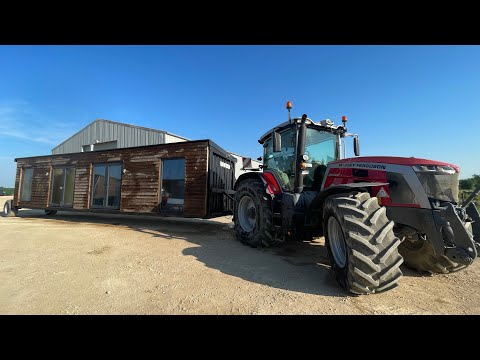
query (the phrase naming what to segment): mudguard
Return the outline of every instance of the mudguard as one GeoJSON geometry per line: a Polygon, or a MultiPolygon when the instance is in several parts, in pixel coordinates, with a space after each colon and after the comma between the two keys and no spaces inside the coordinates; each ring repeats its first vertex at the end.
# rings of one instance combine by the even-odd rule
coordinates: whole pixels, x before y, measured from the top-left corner
{"type": "Polygon", "coordinates": [[[334,194],[355,191],[368,191],[368,188],[388,185],[388,183],[378,182],[360,182],[356,183],[351,183],[345,184],[333,185],[320,191],[315,197],[310,204],[307,211],[305,218],[305,226],[317,228],[322,226],[320,219],[323,212],[323,206],[325,198],[329,196],[334,194]]]}

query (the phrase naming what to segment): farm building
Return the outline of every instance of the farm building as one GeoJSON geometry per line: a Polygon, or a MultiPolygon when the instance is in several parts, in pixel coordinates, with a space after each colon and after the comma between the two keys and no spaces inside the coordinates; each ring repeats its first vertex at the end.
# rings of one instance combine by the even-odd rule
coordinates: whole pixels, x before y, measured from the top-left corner
{"type": "Polygon", "coordinates": [[[102,119],[97,119],[91,123],[51,150],[53,155],[103,150],[151,145],[164,144],[187,141],[189,139],[163,131],[102,119]]]}
{"type": "MultiPolygon", "coordinates": [[[[102,119],[97,119],[52,149],[52,155],[65,154],[122,148],[182,142],[192,140],[187,138],[164,131],[123,123],[102,119]]],[[[237,160],[235,164],[235,179],[237,179],[240,175],[253,169],[258,169],[261,162],[251,159],[247,159],[241,155],[230,152],[228,153],[237,160]]]]}

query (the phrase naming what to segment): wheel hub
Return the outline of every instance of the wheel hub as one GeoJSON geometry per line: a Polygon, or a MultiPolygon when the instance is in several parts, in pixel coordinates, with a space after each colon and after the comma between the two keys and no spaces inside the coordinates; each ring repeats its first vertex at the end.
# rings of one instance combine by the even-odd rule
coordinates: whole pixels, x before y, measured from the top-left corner
{"type": "Polygon", "coordinates": [[[245,232],[250,232],[254,229],[256,222],[256,209],[255,204],[250,196],[246,195],[240,199],[238,207],[238,217],[240,225],[245,232]]]}
{"type": "Polygon", "coordinates": [[[331,216],[328,221],[328,238],[331,251],[336,264],[339,268],[344,268],[347,260],[346,245],[343,233],[340,225],[335,217],[331,216]]]}

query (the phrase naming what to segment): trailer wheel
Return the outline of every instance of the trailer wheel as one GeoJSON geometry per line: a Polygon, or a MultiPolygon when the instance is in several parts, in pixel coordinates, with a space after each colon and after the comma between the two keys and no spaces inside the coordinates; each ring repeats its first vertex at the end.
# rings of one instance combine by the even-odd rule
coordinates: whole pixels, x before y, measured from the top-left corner
{"type": "Polygon", "coordinates": [[[13,209],[11,202],[11,200],[7,200],[4,204],[3,209],[2,216],[6,217],[10,217],[17,216],[18,213],[17,210],[13,209]]]}
{"type": "Polygon", "coordinates": [[[438,273],[442,273],[444,274],[459,271],[466,267],[466,265],[460,264],[453,262],[444,255],[440,255],[435,252],[433,244],[428,240],[419,240],[413,241],[406,239],[399,245],[399,250],[405,261],[407,267],[420,272],[438,273]]]}
{"type": "Polygon", "coordinates": [[[272,217],[271,198],[266,194],[264,185],[260,180],[252,179],[248,179],[240,183],[235,193],[234,222],[234,227],[237,238],[244,243],[254,247],[263,246],[267,247],[281,242],[275,239],[272,222],[272,217]]]}
{"type": "Polygon", "coordinates": [[[331,265],[338,283],[346,290],[356,294],[366,294],[382,292],[396,287],[402,275],[400,268],[403,260],[397,249],[401,241],[393,234],[393,221],[389,221],[384,207],[380,207],[376,198],[371,198],[368,193],[353,192],[344,194],[338,194],[330,196],[325,200],[323,223],[326,244],[331,265]]]}
{"type": "Polygon", "coordinates": [[[58,210],[45,210],[45,215],[48,216],[52,216],[56,215],[57,211],[58,210]]]}

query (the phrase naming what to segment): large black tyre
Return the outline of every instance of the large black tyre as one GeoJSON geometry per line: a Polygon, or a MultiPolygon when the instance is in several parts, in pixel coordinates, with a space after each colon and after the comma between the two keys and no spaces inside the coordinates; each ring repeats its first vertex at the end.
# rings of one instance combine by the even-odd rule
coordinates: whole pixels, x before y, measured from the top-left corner
{"type": "Polygon", "coordinates": [[[403,256],[405,264],[407,267],[420,272],[438,273],[442,273],[444,274],[459,271],[467,266],[453,262],[445,256],[436,253],[432,243],[428,240],[423,240],[411,241],[407,239],[403,241],[399,247],[399,253],[403,256]]]}
{"type": "Polygon", "coordinates": [[[328,197],[325,202],[323,216],[323,224],[326,244],[331,265],[338,283],[346,290],[356,294],[366,294],[382,292],[396,287],[402,275],[400,268],[403,260],[397,249],[401,241],[393,234],[393,221],[389,221],[384,207],[380,207],[376,198],[371,198],[369,193],[353,192],[344,194],[337,194],[328,197]]]}
{"type": "Polygon", "coordinates": [[[6,217],[10,217],[17,216],[17,211],[12,208],[12,205],[11,200],[7,200],[4,204],[2,214],[2,216],[6,217]]]}
{"type": "Polygon", "coordinates": [[[259,179],[248,179],[240,183],[235,193],[234,222],[234,227],[237,238],[244,243],[254,247],[263,246],[267,247],[282,242],[275,238],[272,221],[272,212],[271,197],[266,193],[264,183],[259,179]]]}
{"type": "Polygon", "coordinates": [[[52,216],[56,215],[57,211],[58,210],[45,210],[45,215],[48,216],[52,216]]]}

